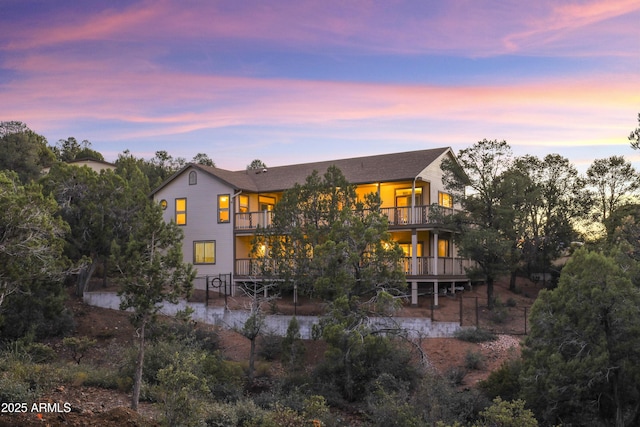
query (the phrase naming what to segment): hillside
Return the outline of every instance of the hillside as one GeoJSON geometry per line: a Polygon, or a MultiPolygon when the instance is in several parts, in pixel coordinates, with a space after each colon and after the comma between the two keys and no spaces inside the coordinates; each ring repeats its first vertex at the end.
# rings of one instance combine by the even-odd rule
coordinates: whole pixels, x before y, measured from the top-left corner
{"type": "MultiPolygon", "coordinates": [[[[161,408],[142,401],[137,414],[129,409],[129,393],[117,390],[85,385],[81,379],[70,383],[53,378],[51,389],[39,399],[38,403],[50,403],[69,404],[71,413],[46,413],[30,412],[22,414],[0,413],[0,426],[43,426],[157,426],[161,408]]],[[[127,313],[89,306],[72,297],[68,303],[77,324],[74,336],[95,339],[97,344],[88,350],[81,361],[81,365],[90,365],[110,367],[133,342],[135,332],[129,322],[127,313]]],[[[522,335],[503,334],[497,341],[478,344],[464,342],[454,338],[431,338],[421,340],[421,346],[427,356],[429,365],[440,372],[465,367],[465,358],[469,351],[480,355],[483,362],[477,369],[468,370],[459,387],[472,387],[508,359],[519,356],[519,343],[522,335]]],[[[491,322],[489,313],[480,306],[478,318],[482,325],[491,326],[503,331],[524,331],[524,321],[522,308],[531,304],[537,292],[536,286],[529,283],[519,283],[521,292],[517,295],[509,292],[504,284],[496,285],[496,293],[502,301],[513,300],[515,307],[509,307],[505,318],[499,323],[491,322]]],[[[238,362],[247,361],[249,352],[249,341],[234,331],[218,330],[220,347],[225,357],[238,362]]],[[[434,319],[454,321],[459,317],[460,300],[452,297],[442,297],[440,307],[434,311],[434,319]]],[[[325,347],[324,343],[317,341],[305,341],[306,351],[306,367],[311,368],[322,358],[325,347]]],[[[63,346],[61,339],[53,339],[48,342],[54,350],[58,361],[70,364],[75,363],[68,349],[63,346]]],[[[481,300],[486,297],[484,285],[463,293],[466,301],[481,300]]],[[[430,307],[419,306],[405,309],[404,315],[431,315],[430,307]]],[[[268,376],[275,378],[283,372],[278,362],[268,364],[268,376]]],[[[463,324],[475,321],[475,309],[468,313],[466,302],[463,324]]],[[[281,310],[287,311],[286,303],[282,303],[281,310]]]]}

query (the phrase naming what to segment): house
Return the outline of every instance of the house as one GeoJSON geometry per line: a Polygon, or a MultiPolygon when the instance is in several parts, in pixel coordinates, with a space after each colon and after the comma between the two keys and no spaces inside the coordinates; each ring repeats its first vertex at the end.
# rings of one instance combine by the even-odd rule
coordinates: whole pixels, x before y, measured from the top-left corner
{"type": "MultiPolygon", "coordinates": [[[[89,168],[99,174],[102,170],[110,170],[112,171],[116,169],[116,165],[108,162],[91,157],[84,157],[67,162],[67,164],[74,166],[81,167],[85,166],[89,168]]],[[[44,175],[49,173],[51,168],[47,167],[40,172],[44,175]]]]}
{"type": "Polygon", "coordinates": [[[432,213],[434,209],[454,212],[454,199],[444,189],[440,164],[445,157],[456,159],[450,147],[424,150],[248,170],[234,171],[194,164],[186,165],[153,191],[152,196],[164,208],[164,220],[177,223],[184,231],[183,249],[185,262],[193,263],[200,277],[227,277],[234,287],[249,280],[255,273],[250,255],[252,238],[258,226],[269,227],[273,208],[278,202],[283,192],[297,183],[303,184],[307,176],[316,170],[322,175],[331,164],[338,167],[350,183],[355,184],[358,196],[378,192],[382,201],[382,210],[389,219],[389,231],[405,253],[404,268],[411,291],[411,302],[417,305],[419,294],[433,294],[435,306],[440,292],[449,290],[454,291],[457,285],[469,282],[464,270],[471,262],[459,257],[450,230],[435,222],[432,213]]]}
{"type": "Polygon", "coordinates": [[[84,158],[79,158],[67,163],[71,165],[80,167],[84,166],[88,167],[98,173],[103,170],[112,170],[112,171],[116,169],[116,165],[105,161],[90,157],[86,157],[84,158]]]}

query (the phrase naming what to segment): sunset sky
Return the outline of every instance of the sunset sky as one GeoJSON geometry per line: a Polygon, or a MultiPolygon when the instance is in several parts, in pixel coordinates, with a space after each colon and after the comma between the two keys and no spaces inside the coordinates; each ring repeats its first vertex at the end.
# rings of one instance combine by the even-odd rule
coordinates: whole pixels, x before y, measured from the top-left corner
{"type": "Polygon", "coordinates": [[[627,136],[637,125],[640,103],[640,0],[563,1],[481,0],[316,1],[112,0],[92,1],[0,0],[0,121],[20,120],[53,144],[62,138],[86,139],[111,162],[126,148],[139,157],[151,158],[158,149],[189,160],[199,151],[208,154],[222,169],[242,169],[257,157],[270,166],[450,146],[457,152],[484,138],[508,141],[516,155],[560,153],[582,170],[595,159],[622,154],[640,170],[640,151],[631,150],[627,136]]]}

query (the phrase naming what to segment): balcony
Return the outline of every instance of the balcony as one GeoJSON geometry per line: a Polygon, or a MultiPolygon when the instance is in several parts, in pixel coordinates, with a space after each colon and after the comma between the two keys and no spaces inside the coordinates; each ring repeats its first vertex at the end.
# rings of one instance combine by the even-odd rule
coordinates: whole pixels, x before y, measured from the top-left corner
{"type": "MultiPolygon", "coordinates": [[[[433,279],[439,277],[466,276],[465,268],[473,266],[474,262],[468,259],[459,258],[441,257],[437,259],[437,267],[438,275],[434,274],[434,257],[417,257],[417,265],[416,272],[412,271],[412,257],[406,257],[401,261],[405,274],[409,277],[420,277],[433,279]]],[[[262,277],[262,268],[265,261],[260,259],[245,258],[235,260],[235,276],[240,277],[262,277]]],[[[270,270],[275,271],[275,265],[271,265],[270,270]]]]}
{"type": "MultiPolygon", "coordinates": [[[[456,211],[452,208],[448,208],[436,205],[423,205],[412,207],[408,206],[400,207],[381,208],[381,211],[388,219],[390,227],[396,227],[422,225],[437,225],[443,217],[453,215],[456,211]]],[[[255,230],[259,227],[264,228],[271,226],[273,217],[273,211],[263,211],[257,212],[235,213],[235,231],[251,231],[255,230]]]]}
{"type": "Polygon", "coordinates": [[[407,276],[418,277],[425,277],[429,276],[436,277],[444,276],[448,277],[453,276],[466,276],[466,268],[472,267],[475,263],[471,260],[462,258],[440,257],[437,260],[437,276],[434,272],[434,257],[417,257],[416,271],[413,271],[412,266],[412,257],[405,257],[403,260],[403,270],[407,276]]]}
{"type": "Polygon", "coordinates": [[[241,231],[246,230],[248,231],[255,230],[259,227],[264,228],[271,226],[273,217],[273,211],[266,211],[257,212],[235,213],[235,230],[241,231]]]}
{"type": "Polygon", "coordinates": [[[434,225],[439,223],[443,217],[450,216],[456,212],[453,208],[448,208],[436,205],[424,205],[412,207],[410,206],[385,208],[381,208],[382,213],[388,218],[390,227],[420,225],[434,225]]]}

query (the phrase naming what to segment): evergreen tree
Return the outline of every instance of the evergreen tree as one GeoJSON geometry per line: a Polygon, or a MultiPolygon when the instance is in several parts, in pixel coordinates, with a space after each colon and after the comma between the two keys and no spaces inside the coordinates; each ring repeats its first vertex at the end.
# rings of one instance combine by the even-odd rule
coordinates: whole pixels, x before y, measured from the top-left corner
{"type": "Polygon", "coordinates": [[[610,257],[583,249],[576,252],[563,270],[558,288],[550,291],[543,290],[532,307],[531,318],[531,332],[527,340],[523,354],[525,362],[521,376],[524,397],[539,418],[551,425],[559,423],[589,424],[596,420],[618,426],[639,425],[640,415],[637,403],[640,399],[640,290],[632,284],[625,271],[610,257]]]}
{"type": "Polygon", "coordinates": [[[120,275],[121,288],[119,294],[122,301],[120,306],[121,310],[132,309],[131,321],[138,329],[138,350],[131,407],[136,410],[138,405],[142,380],[145,344],[145,331],[148,325],[154,322],[163,302],[177,302],[180,297],[187,297],[191,292],[195,275],[192,265],[183,263],[182,256],[182,230],[173,223],[165,223],[159,206],[149,201],[136,215],[135,220],[136,226],[132,228],[128,241],[121,246],[114,244],[112,250],[112,259],[120,275]]]}

